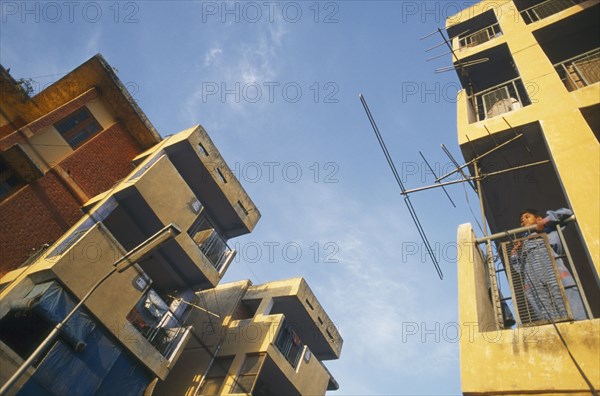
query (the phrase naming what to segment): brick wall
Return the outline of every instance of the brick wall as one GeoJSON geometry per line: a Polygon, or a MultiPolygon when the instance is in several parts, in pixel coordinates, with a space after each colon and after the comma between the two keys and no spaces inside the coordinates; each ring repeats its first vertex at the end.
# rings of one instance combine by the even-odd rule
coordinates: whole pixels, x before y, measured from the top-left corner
{"type": "Polygon", "coordinates": [[[32,253],[45,243],[51,243],[58,239],[65,231],[81,217],[80,204],[67,190],[54,174],[48,173],[42,178],[24,187],[0,204],[0,263],[0,276],[20,265],[32,253]]]}
{"type": "Polygon", "coordinates": [[[94,137],[79,148],[60,164],[84,191],[91,197],[110,189],[116,182],[129,174],[133,169],[131,160],[143,150],[133,138],[121,125],[115,124],[94,137]]]}
{"type": "MultiPolygon", "coordinates": [[[[30,254],[45,243],[53,243],[67,231],[82,215],[81,204],[54,173],[49,172],[41,178],[18,191],[0,204],[0,276],[17,267],[28,258],[30,254]]],[[[97,135],[81,146],[72,154],[60,163],[62,167],[87,195],[92,197],[111,188],[116,182],[129,174],[132,169],[131,160],[143,150],[122,126],[115,124],[97,135]]]]}
{"type": "Polygon", "coordinates": [[[90,101],[95,100],[98,96],[97,90],[93,88],[83,94],[67,103],[57,108],[35,121],[30,123],[29,126],[30,130],[34,133],[50,125],[52,125],[61,120],[90,101]]]}

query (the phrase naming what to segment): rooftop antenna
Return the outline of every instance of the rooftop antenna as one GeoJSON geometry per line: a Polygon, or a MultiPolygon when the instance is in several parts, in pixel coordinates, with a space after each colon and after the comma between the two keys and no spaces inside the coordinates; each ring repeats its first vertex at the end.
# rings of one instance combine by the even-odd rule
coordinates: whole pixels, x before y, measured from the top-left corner
{"type": "Polygon", "coordinates": [[[359,97],[376,136],[383,151],[389,166],[400,189],[403,196],[404,194],[404,201],[408,209],[412,219],[419,233],[423,243],[432,261],[440,279],[443,280],[443,274],[422,226],[417,216],[414,208],[399,175],[394,163],[382,137],[380,132],[363,95],[359,93],[359,97]]]}
{"type": "MultiPolygon", "coordinates": [[[[453,170],[435,179],[435,184],[410,190],[403,190],[405,194],[441,187],[451,184],[462,183],[468,183],[478,196],[482,222],[480,226],[484,237],[488,237],[488,225],[486,219],[482,181],[486,178],[491,176],[549,163],[550,159],[513,166],[508,160],[502,151],[498,151],[508,166],[504,169],[486,173],[482,166],[482,160],[493,153],[514,142],[520,140],[525,150],[532,156],[532,152],[523,138],[524,134],[516,131],[503,116],[503,121],[515,135],[502,142],[498,141],[484,124],[484,127],[494,146],[481,155],[467,134],[466,139],[472,150],[472,159],[460,166],[448,149],[442,143],[442,149],[455,166],[453,170]],[[445,181],[450,175],[460,174],[460,179],[451,181],[445,181]],[[469,167],[474,176],[468,176],[464,169],[469,167]]],[[[475,93],[475,86],[467,68],[489,61],[489,58],[474,59],[468,61],[460,60],[455,51],[449,38],[439,29],[421,38],[422,40],[433,35],[437,32],[442,37],[443,42],[425,50],[428,52],[445,44],[450,51],[444,54],[426,59],[430,61],[451,53],[453,60],[453,65],[436,69],[434,73],[441,73],[455,69],[459,74],[459,78],[464,77],[467,83],[466,89],[468,98],[475,93]]],[[[496,274],[491,241],[489,238],[486,244],[487,263],[490,291],[498,329],[502,327],[502,318],[501,299],[498,292],[496,274]]],[[[452,37],[468,37],[469,29],[452,37]]]]}
{"type": "MultiPolygon", "coordinates": [[[[437,33],[441,36],[443,40],[442,42],[427,49],[426,48],[426,53],[445,44],[448,47],[449,51],[439,55],[436,55],[425,60],[430,61],[442,57],[446,55],[451,54],[456,63],[451,66],[442,67],[435,70],[435,73],[441,73],[457,69],[458,68],[461,74],[465,76],[468,81],[469,95],[474,92],[474,84],[467,70],[468,67],[489,61],[489,58],[474,59],[474,60],[464,62],[459,59],[454,50],[450,41],[443,33],[441,28],[438,28],[437,30],[426,35],[419,40],[423,40],[437,33]]],[[[459,37],[469,32],[471,30],[466,30],[455,37],[459,37]]]]}
{"type": "MultiPolygon", "coordinates": [[[[444,191],[452,204],[456,207],[445,188],[448,185],[463,183],[468,183],[478,195],[479,199],[484,236],[488,235],[487,225],[483,201],[482,182],[485,178],[530,167],[549,163],[551,160],[544,160],[521,165],[511,166],[507,168],[491,172],[483,172],[481,165],[481,160],[504,147],[522,138],[524,134],[515,132],[515,136],[503,142],[499,143],[493,138],[494,146],[483,153],[478,154],[473,145],[474,155],[472,159],[460,165],[443,143],[442,149],[456,168],[441,176],[437,176],[421,152],[419,153],[435,178],[434,184],[407,190],[402,181],[366,101],[363,95],[359,93],[359,97],[389,166],[400,189],[407,207],[429,256],[432,260],[439,277],[443,280],[443,275],[438,261],[428,240],[427,236],[412,204],[409,195],[418,192],[441,187],[444,191]],[[461,177],[459,179],[450,181],[443,181],[457,172],[461,177]],[[474,176],[470,176],[463,170],[468,167],[472,167],[474,171],[474,176]]],[[[493,286],[496,282],[495,271],[490,265],[490,281],[493,286]]],[[[491,245],[487,245],[488,260],[493,260],[491,252],[491,245]]],[[[493,296],[493,301],[499,301],[499,296],[493,296]]],[[[472,144],[471,140],[467,136],[468,141],[472,144]]]]}

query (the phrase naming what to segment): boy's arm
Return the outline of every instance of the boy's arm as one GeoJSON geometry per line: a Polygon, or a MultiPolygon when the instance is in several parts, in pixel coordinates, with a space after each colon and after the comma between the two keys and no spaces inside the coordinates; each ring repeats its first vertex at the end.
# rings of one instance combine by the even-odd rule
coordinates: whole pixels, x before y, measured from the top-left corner
{"type": "Polygon", "coordinates": [[[573,215],[573,212],[569,209],[565,208],[561,208],[554,211],[547,211],[547,217],[538,220],[536,229],[539,231],[552,227],[567,219],[573,215]]]}

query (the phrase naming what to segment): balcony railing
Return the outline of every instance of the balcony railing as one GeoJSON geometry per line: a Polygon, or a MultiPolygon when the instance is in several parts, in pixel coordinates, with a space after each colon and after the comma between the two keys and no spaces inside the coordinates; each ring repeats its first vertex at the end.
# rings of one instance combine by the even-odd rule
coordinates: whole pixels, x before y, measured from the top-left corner
{"type": "Polygon", "coordinates": [[[519,109],[532,103],[531,102],[521,79],[517,78],[476,93],[470,98],[477,117],[477,121],[481,121],[490,118],[519,109]]]}
{"type": "Polygon", "coordinates": [[[130,312],[127,316],[128,321],[165,357],[169,358],[179,344],[185,333],[188,329],[176,318],[167,305],[154,290],[150,290],[130,312]]]}
{"type": "Polygon", "coordinates": [[[513,304],[518,323],[522,325],[545,324],[551,321],[558,322],[572,320],[573,317],[558,270],[557,264],[545,234],[536,234],[528,237],[502,243],[503,254],[506,273],[510,284],[513,304]]]}
{"type": "Polygon", "coordinates": [[[580,3],[585,0],[547,0],[545,1],[525,9],[520,12],[526,24],[529,24],[553,15],[570,7],[580,3]]]}
{"type": "Polygon", "coordinates": [[[495,313],[499,320],[503,317],[504,327],[511,327],[507,323],[514,313],[519,326],[528,326],[574,320],[579,320],[592,317],[591,310],[584,293],[566,241],[560,227],[556,227],[556,233],[565,251],[555,252],[550,245],[547,234],[543,233],[536,233],[520,238],[515,238],[516,232],[522,232],[523,229],[511,230],[476,240],[480,243],[496,240],[501,254],[494,256],[493,265],[489,261],[487,266],[490,277],[492,305],[502,309],[495,313]]]}
{"type": "Polygon", "coordinates": [[[554,66],[561,79],[569,91],[573,91],[600,81],[600,47],[593,50],[569,59],[559,63],[554,66]]]}
{"type": "Polygon", "coordinates": [[[193,224],[188,231],[188,233],[196,243],[201,251],[214,267],[218,271],[220,271],[230,255],[233,254],[233,250],[227,245],[226,239],[222,237],[205,214],[201,213],[197,220],[193,224]]]}
{"type": "Polygon", "coordinates": [[[299,337],[291,325],[286,325],[284,321],[283,326],[276,340],[275,344],[284,356],[292,366],[295,369],[301,357],[304,345],[299,337]]]}
{"type": "Polygon", "coordinates": [[[459,38],[459,48],[469,47],[473,47],[483,43],[489,41],[494,38],[502,35],[500,27],[498,23],[492,25],[482,29],[475,32],[459,38]]]}

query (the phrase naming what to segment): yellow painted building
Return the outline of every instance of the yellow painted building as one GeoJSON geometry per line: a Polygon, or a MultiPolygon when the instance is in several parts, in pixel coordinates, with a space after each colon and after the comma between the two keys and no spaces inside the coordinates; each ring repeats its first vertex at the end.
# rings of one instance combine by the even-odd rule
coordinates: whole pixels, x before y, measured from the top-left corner
{"type": "Polygon", "coordinates": [[[214,289],[195,293],[192,303],[194,307],[185,321],[196,329],[197,336],[190,340],[173,370],[173,374],[165,381],[157,383],[152,390],[152,395],[265,395],[324,395],[327,390],[337,390],[339,386],[322,361],[340,358],[343,341],[336,327],[318,301],[303,278],[296,278],[253,285],[248,280],[219,285],[214,289]]]}
{"type": "MultiPolygon", "coordinates": [[[[170,306],[165,303],[181,292],[214,288],[224,275],[236,253],[227,243],[229,239],[251,232],[260,218],[260,213],[201,126],[196,126],[167,138],[134,159],[135,169],[111,189],[89,200],[82,208],[87,214],[33,262],[12,271],[0,278],[0,351],[1,379],[4,383],[39,345],[53,326],[109,272],[117,260],[169,224],[174,224],[182,232],[123,272],[108,277],[85,302],[85,311],[70,322],[71,327],[84,330],[68,331],[35,366],[31,368],[10,391],[36,392],[38,386],[50,388],[50,394],[59,394],[63,388],[77,394],[77,380],[71,378],[80,370],[84,379],[89,365],[96,371],[95,377],[104,379],[98,389],[111,386],[111,368],[120,357],[103,367],[94,367],[94,361],[110,358],[108,353],[88,356],[88,349],[102,350],[100,340],[110,340],[129,367],[140,367],[139,386],[144,388],[152,377],[165,379],[196,330],[178,319],[177,307],[181,311],[185,306],[170,306]],[[54,381],[49,373],[60,361],[71,361],[60,381],[54,381]],[[65,347],[72,344],[75,353],[65,347]],[[95,347],[84,347],[90,343],[95,347]]],[[[95,382],[87,378],[85,392],[93,392],[95,382]]],[[[122,392],[122,388],[114,388],[111,392],[122,392]]]]}
{"type": "Polygon", "coordinates": [[[457,125],[460,148],[472,175],[484,175],[478,186],[487,225],[483,224],[485,235],[476,235],[470,224],[460,225],[457,238],[462,251],[458,261],[459,317],[462,328],[460,347],[463,394],[590,394],[600,389],[600,206],[600,3],[596,0],[514,0],[505,2],[482,1],[448,18],[446,27],[453,51],[453,61],[463,88],[458,94],[457,125]],[[575,214],[566,225],[562,242],[565,252],[558,255],[540,233],[534,235],[543,246],[554,271],[546,277],[561,294],[558,302],[565,307],[564,316],[553,316],[540,301],[541,291],[530,285],[531,278],[519,281],[519,247],[528,241],[518,229],[521,210],[534,207],[542,212],[569,207],[575,214]],[[576,320],[572,302],[566,295],[577,289],[588,318],[576,320]],[[560,280],[559,261],[565,263],[577,286],[571,286],[560,280]],[[535,304],[540,304],[547,314],[543,320],[530,314],[535,304]],[[516,324],[507,319],[508,310],[515,316],[516,324]],[[537,302],[527,301],[530,295],[537,297],[537,302]]]}

